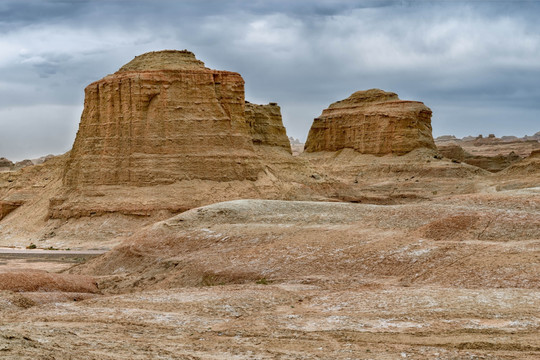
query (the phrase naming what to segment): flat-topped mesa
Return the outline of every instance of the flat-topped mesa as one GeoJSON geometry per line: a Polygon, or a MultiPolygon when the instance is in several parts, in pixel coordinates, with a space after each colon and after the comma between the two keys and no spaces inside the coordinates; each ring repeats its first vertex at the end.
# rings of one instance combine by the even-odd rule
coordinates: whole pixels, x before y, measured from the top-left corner
{"type": "Polygon", "coordinates": [[[85,90],[85,102],[78,133],[65,170],[64,184],[71,187],[99,185],[150,185],[171,183],[181,180],[198,179],[220,181],[245,180],[255,180],[262,167],[260,160],[253,147],[251,135],[244,113],[244,81],[238,73],[208,69],[191,52],[166,50],[148,53],[138,56],[115,73],[89,85],[85,90]]]}
{"type": "Polygon", "coordinates": [[[425,148],[436,149],[432,136],[431,119],[432,111],[421,102],[400,100],[396,94],[377,89],[354,92],[349,98],[331,104],[314,122],[310,130],[305,146],[305,152],[330,151],[336,151],[346,148],[351,148],[361,153],[379,155],[393,154],[402,155],[418,148],[425,148]]]}
{"type": "Polygon", "coordinates": [[[283,125],[280,107],[275,103],[270,103],[266,105],[259,105],[246,102],[245,108],[246,120],[249,125],[254,145],[261,145],[274,146],[283,148],[288,152],[292,154],[290,142],[287,136],[285,127],[283,125]]]}

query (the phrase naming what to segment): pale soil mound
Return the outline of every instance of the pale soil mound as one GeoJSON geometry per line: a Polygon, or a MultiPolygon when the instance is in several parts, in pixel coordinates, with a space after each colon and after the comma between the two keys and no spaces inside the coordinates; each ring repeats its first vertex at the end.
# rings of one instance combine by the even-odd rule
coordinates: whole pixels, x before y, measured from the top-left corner
{"type": "Polygon", "coordinates": [[[139,232],[112,251],[72,270],[77,273],[105,276],[100,286],[112,292],[145,289],[262,281],[298,281],[349,284],[364,278],[386,277],[397,283],[406,284],[419,283],[466,287],[510,287],[539,288],[540,254],[540,212],[536,202],[530,203],[531,194],[512,193],[515,203],[497,201],[498,194],[476,195],[484,200],[476,203],[467,197],[403,205],[383,206],[362,204],[244,200],[221,203],[191,210],[139,232]]]}
{"type": "Polygon", "coordinates": [[[22,272],[8,272],[0,273],[0,290],[8,290],[18,292],[56,292],[79,293],[89,293],[93,294],[100,293],[95,280],[93,277],[80,275],[50,273],[38,271],[26,271],[22,272]]]}

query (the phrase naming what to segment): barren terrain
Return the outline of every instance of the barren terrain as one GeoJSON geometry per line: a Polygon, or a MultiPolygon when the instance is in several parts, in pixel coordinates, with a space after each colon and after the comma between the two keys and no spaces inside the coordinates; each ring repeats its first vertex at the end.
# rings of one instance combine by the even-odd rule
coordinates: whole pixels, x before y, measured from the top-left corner
{"type": "Polygon", "coordinates": [[[331,104],[313,123],[305,148],[296,140],[288,140],[278,104],[256,105],[245,101],[244,80],[239,73],[209,69],[188,50],[166,50],[141,54],[118,71],[86,86],[84,111],[72,151],[63,155],[15,164],[0,157],[0,321],[0,358],[5,359],[488,359],[540,359],[540,133],[524,139],[481,137],[460,141],[448,135],[435,144],[431,132],[431,108],[417,100],[399,100],[397,94],[377,89],[355,91],[349,98],[331,104]],[[455,142],[443,150],[440,142],[455,142]]]}
{"type": "Polygon", "coordinates": [[[24,294],[3,293],[1,334],[4,356],[11,359],[43,357],[68,358],[75,352],[80,359],[166,358],[189,359],[295,359],[318,358],[357,359],[534,359],[540,357],[540,259],[540,187],[473,195],[457,195],[400,205],[240,200],[194,209],[142,230],[108,253],[73,268],[69,273],[95,277],[102,295],[91,296],[86,300],[65,302],[40,300],[42,304],[25,309],[24,296],[36,303],[36,299],[24,294]]]}

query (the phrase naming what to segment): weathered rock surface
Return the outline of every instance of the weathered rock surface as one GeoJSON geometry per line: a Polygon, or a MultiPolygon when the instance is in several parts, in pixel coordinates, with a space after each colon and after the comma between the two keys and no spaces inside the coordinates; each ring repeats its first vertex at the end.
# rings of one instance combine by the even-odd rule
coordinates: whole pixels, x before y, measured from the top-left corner
{"type": "Polygon", "coordinates": [[[440,136],[435,139],[435,143],[438,148],[449,146],[458,145],[465,151],[475,156],[479,156],[492,157],[500,155],[504,156],[508,154],[514,153],[522,158],[528,157],[533,150],[540,149],[540,143],[538,139],[535,139],[536,135],[519,138],[515,136],[503,136],[499,138],[492,136],[484,137],[480,135],[476,137],[469,136],[459,139],[453,136],[440,136]]]}
{"type": "Polygon", "coordinates": [[[22,201],[18,201],[0,200],[0,220],[22,205],[23,203],[22,201]]]}
{"type": "Polygon", "coordinates": [[[1,158],[0,159],[0,169],[6,168],[8,169],[14,166],[13,162],[3,157],[1,158]]]}
{"type": "Polygon", "coordinates": [[[465,163],[476,166],[491,172],[497,172],[506,168],[516,162],[522,160],[522,158],[513,152],[512,152],[507,155],[485,156],[479,155],[473,155],[464,150],[460,145],[448,145],[446,146],[439,146],[438,149],[441,155],[455,161],[465,162],[465,163]]]}
{"type": "Polygon", "coordinates": [[[400,100],[397,94],[376,89],[355,92],[349,98],[334,103],[322,112],[321,116],[315,119],[308,136],[305,146],[305,152],[336,151],[346,148],[351,148],[361,153],[379,155],[391,154],[402,155],[418,148],[425,148],[436,149],[432,136],[431,121],[431,110],[421,102],[400,100]]]}
{"type": "Polygon", "coordinates": [[[244,112],[244,81],[238,73],[208,69],[190,51],[154,51],[139,56],[115,73],[89,85],[85,90],[85,103],[78,133],[64,174],[64,184],[70,187],[79,187],[101,185],[150,185],[172,183],[180,180],[199,179],[220,181],[241,180],[255,180],[262,167],[254,150],[244,112]]]}
{"type": "Polygon", "coordinates": [[[245,109],[246,120],[249,124],[253,143],[256,145],[264,145],[282,147],[291,153],[291,145],[286,133],[286,129],[283,125],[280,108],[276,103],[270,103],[267,105],[259,105],[246,102],[245,109]]]}
{"type": "Polygon", "coordinates": [[[29,166],[33,166],[34,164],[34,162],[33,161],[29,159],[26,159],[15,163],[13,167],[14,170],[18,170],[29,166]]]}

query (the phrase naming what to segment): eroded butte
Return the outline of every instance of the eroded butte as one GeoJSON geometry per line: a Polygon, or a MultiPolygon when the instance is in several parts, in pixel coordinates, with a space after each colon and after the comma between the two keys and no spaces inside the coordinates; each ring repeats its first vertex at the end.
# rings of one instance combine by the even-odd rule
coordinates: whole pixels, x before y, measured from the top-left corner
{"type": "Polygon", "coordinates": [[[540,359],[540,147],[537,139],[431,138],[431,110],[421,102],[400,100],[396,94],[376,89],[361,91],[329,106],[314,122],[302,153],[296,140],[293,154],[278,104],[257,105],[245,101],[243,78],[237,73],[208,69],[188,50],[145,53],[85,89],[85,105],[74,147],[68,154],[17,164],[0,158],[0,246],[39,248],[17,256],[12,249],[0,249],[0,350],[2,358],[113,359],[329,359],[540,359]],[[515,156],[495,155],[511,149],[515,156]]]}

